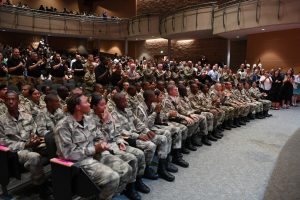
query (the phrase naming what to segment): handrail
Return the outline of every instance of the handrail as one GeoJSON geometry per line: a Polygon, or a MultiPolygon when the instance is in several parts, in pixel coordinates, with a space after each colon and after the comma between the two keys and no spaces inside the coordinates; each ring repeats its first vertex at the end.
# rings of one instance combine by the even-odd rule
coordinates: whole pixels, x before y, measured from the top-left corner
{"type": "Polygon", "coordinates": [[[1,5],[0,8],[1,11],[9,12],[13,13],[17,13],[22,14],[29,15],[33,16],[34,15],[37,17],[43,18],[47,18],[50,17],[54,19],[61,18],[68,20],[73,19],[71,20],[90,21],[96,21],[109,22],[113,22],[118,23],[123,21],[127,21],[129,19],[123,18],[124,19],[112,18],[106,18],[95,16],[89,16],[70,14],[64,13],[60,13],[45,11],[27,8],[23,8],[6,5],[1,5]]]}

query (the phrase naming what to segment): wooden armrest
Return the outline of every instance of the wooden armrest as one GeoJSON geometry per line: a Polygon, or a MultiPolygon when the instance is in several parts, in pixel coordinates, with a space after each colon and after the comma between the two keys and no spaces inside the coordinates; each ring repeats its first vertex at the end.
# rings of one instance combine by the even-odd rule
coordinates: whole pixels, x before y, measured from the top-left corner
{"type": "Polygon", "coordinates": [[[50,162],[66,166],[66,167],[70,167],[75,163],[61,159],[56,158],[52,158],[50,161],[50,162]]]}
{"type": "Polygon", "coordinates": [[[8,148],[4,146],[0,145],[0,151],[4,151],[5,152],[10,151],[9,148],[8,148]]]}

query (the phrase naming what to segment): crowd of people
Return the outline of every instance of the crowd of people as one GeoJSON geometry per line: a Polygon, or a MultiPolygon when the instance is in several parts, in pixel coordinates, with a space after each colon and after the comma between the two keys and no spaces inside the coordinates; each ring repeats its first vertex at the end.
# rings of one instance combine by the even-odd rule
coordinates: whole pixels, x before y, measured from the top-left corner
{"type": "Polygon", "coordinates": [[[51,13],[59,14],[61,15],[80,16],[95,17],[100,18],[105,20],[108,19],[115,19],[113,20],[119,19],[118,17],[114,16],[109,16],[106,11],[104,11],[101,13],[100,14],[88,12],[89,11],[81,11],[83,12],[71,10],[65,8],[61,11],[60,11],[56,8],[52,6],[48,7],[49,6],[39,5],[41,6],[37,9],[38,8],[31,8],[27,5],[29,4],[22,4],[22,2],[20,2],[17,4],[16,5],[11,2],[10,0],[6,0],[2,5],[9,6],[16,8],[28,9],[38,11],[45,11],[51,13]]]}
{"type": "Polygon", "coordinates": [[[154,180],[160,178],[170,182],[174,181],[178,167],[187,168],[190,164],[184,159],[191,151],[195,151],[203,145],[211,146],[213,142],[220,140],[231,129],[244,126],[251,121],[271,117],[269,109],[287,108],[291,105],[296,106],[296,98],[299,93],[299,75],[294,75],[293,69],[289,69],[284,75],[280,69],[266,71],[261,64],[255,65],[241,64],[235,74],[229,66],[216,64],[211,66],[203,56],[200,62],[167,60],[157,62],[150,60],[137,61],[127,57],[115,57],[110,58],[96,57],[90,54],[85,58],[77,53],[74,58],[64,60],[56,51],[45,59],[39,56],[39,51],[29,50],[28,56],[21,56],[19,48],[13,48],[10,53],[0,54],[0,144],[18,153],[19,161],[32,173],[32,183],[39,188],[41,198],[49,199],[49,184],[44,174],[40,156],[47,156],[44,138],[47,134],[53,133],[57,148],[57,157],[74,162],[86,172],[91,179],[101,190],[99,199],[110,199],[118,193],[123,193],[130,199],[141,199],[139,192],[150,193],[150,188],[144,183],[142,178],[154,180]],[[152,166],[156,152],[159,163],[157,169],[152,166]],[[13,91],[10,86],[16,86],[13,91]]]}

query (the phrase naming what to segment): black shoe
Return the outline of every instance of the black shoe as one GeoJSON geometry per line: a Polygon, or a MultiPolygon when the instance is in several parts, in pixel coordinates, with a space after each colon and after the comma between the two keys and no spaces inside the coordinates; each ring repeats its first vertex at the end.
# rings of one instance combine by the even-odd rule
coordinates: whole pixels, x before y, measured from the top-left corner
{"type": "Polygon", "coordinates": [[[239,124],[244,126],[245,125],[247,124],[240,118],[238,119],[237,119],[239,124]]]}
{"type": "Polygon", "coordinates": [[[206,135],[202,137],[202,142],[204,145],[211,146],[212,145],[210,141],[208,139],[206,135]]]}
{"type": "Polygon", "coordinates": [[[159,159],[159,162],[157,171],[160,177],[161,178],[169,182],[171,182],[175,180],[175,176],[169,173],[166,169],[167,164],[167,160],[165,159],[159,159]]]}
{"type": "Polygon", "coordinates": [[[184,154],[190,154],[190,151],[185,147],[186,141],[187,140],[182,140],[182,144],[181,153],[184,154]]]}
{"type": "Polygon", "coordinates": [[[141,177],[137,177],[136,179],[135,186],[137,191],[144,193],[148,193],[150,192],[150,188],[145,184],[143,182],[141,177]]]}
{"type": "Polygon", "coordinates": [[[40,199],[45,200],[52,200],[52,199],[54,200],[54,198],[52,194],[52,192],[50,188],[51,183],[50,183],[47,179],[44,183],[38,186],[39,195],[40,199]]]}
{"type": "Polygon", "coordinates": [[[232,128],[236,128],[238,127],[234,124],[232,119],[230,119],[229,122],[228,122],[230,127],[232,128]]]}
{"type": "Polygon", "coordinates": [[[188,150],[195,151],[198,149],[193,145],[192,145],[191,141],[191,137],[188,137],[186,140],[185,146],[188,150]]]}
{"type": "Polygon", "coordinates": [[[166,170],[169,172],[174,173],[178,172],[178,168],[173,164],[172,164],[171,160],[171,156],[168,155],[167,162],[166,170]]]}
{"type": "Polygon", "coordinates": [[[233,122],[233,123],[236,127],[240,127],[242,126],[238,123],[238,119],[236,117],[233,122]]]}
{"type": "Polygon", "coordinates": [[[246,115],[244,118],[243,116],[243,120],[246,122],[250,122],[250,121],[246,115]]]}
{"type": "Polygon", "coordinates": [[[231,130],[231,128],[228,120],[227,120],[223,122],[223,128],[226,130],[231,130]]]}
{"type": "Polygon", "coordinates": [[[263,118],[260,113],[256,113],[255,117],[258,119],[263,119],[263,118]]]}
{"type": "Polygon", "coordinates": [[[268,113],[268,111],[265,111],[265,115],[266,117],[270,117],[274,115],[268,113]]]}
{"type": "Polygon", "coordinates": [[[200,147],[202,146],[201,138],[199,136],[195,135],[194,134],[191,140],[192,144],[192,145],[200,147]]]}
{"type": "Polygon", "coordinates": [[[145,170],[144,175],[143,177],[151,180],[156,180],[160,177],[158,175],[151,167],[147,166],[146,166],[145,170]]]}
{"type": "Polygon", "coordinates": [[[207,137],[207,139],[213,141],[217,141],[217,138],[214,137],[210,134],[208,134],[207,137]]]}
{"type": "Polygon", "coordinates": [[[173,163],[179,166],[186,168],[189,166],[189,163],[182,159],[182,155],[181,157],[180,152],[182,150],[178,149],[173,149],[173,154],[172,163],[173,163]]]}
{"type": "Polygon", "coordinates": [[[135,187],[135,183],[128,183],[126,187],[126,189],[123,194],[129,199],[132,200],[141,200],[141,198],[140,194],[136,191],[135,187]]]}
{"type": "Polygon", "coordinates": [[[255,119],[255,115],[253,113],[249,113],[251,114],[248,114],[247,118],[248,116],[248,119],[253,120],[255,119]]]}

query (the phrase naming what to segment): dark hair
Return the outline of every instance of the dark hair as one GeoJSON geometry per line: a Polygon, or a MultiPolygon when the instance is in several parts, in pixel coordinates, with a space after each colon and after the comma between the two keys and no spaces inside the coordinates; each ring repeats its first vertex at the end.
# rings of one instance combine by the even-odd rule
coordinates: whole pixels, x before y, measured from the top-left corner
{"type": "Polygon", "coordinates": [[[100,96],[98,93],[94,93],[91,95],[91,100],[90,105],[91,109],[92,107],[98,105],[99,101],[100,102],[104,99],[101,94],[100,96]]]}
{"type": "Polygon", "coordinates": [[[155,95],[154,91],[150,90],[145,90],[143,94],[144,100],[144,101],[148,101],[151,96],[155,95]]]}
{"type": "Polygon", "coordinates": [[[58,98],[56,94],[50,93],[51,94],[47,94],[44,99],[45,103],[47,104],[51,102],[52,101],[53,101],[58,98]]]}
{"type": "Polygon", "coordinates": [[[18,100],[19,100],[19,96],[17,92],[13,90],[8,90],[6,93],[6,98],[9,94],[13,94],[16,95],[18,100]]]}
{"type": "Polygon", "coordinates": [[[3,88],[7,88],[7,85],[5,84],[0,84],[0,90],[5,89],[3,88]]]}
{"type": "Polygon", "coordinates": [[[30,97],[33,93],[33,92],[37,90],[38,92],[39,90],[33,87],[32,86],[29,90],[29,93],[30,97]]]}
{"type": "Polygon", "coordinates": [[[67,102],[67,109],[70,114],[74,114],[75,110],[75,107],[81,103],[81,99],[80,98],[84,95],[82,94],[74,94],[72,95],[68,98],[66,104],[67,102]]]}
{"type": "Polygon", "coordinates": [[[118,93],[116,93],[113,97],[113,101],[117,104],[121,98],[122,97],[124,96],[124,93],[120,92],[118,93]]]}
{"type": "Polygon", "coordinates": [[[180,95],[180,96],[184,96],[188,93],[187,92],[186,90],[187,90],[185,86],[181,84],[178,86],[178,91],[180,95]]]}

